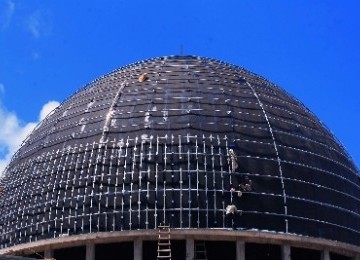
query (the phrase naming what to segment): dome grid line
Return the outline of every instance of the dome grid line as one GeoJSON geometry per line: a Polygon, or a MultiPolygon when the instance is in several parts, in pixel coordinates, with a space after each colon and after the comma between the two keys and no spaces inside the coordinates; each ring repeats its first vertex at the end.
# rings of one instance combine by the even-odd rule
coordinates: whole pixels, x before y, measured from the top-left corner
{"type": "Polygon", "coordinates": [[[285,224],[285,232],[287,233],[289,232],[288,227],[288,220],[286,216],[288,215],[287,206],[287,195],[286,193],[282,170],[281,161],[278,150],[275,137],[273,133],[272,127],[268,118],[267,113],[264,108],[263,104],[255,90],[252,85],[248,82],[246,82],[246,85],[251,89],[259,104],[263,113],[269,128],[269,129],[273,143],[277,159],[279,173],[280,177],[282,192],[284,206],[285,224]]]}

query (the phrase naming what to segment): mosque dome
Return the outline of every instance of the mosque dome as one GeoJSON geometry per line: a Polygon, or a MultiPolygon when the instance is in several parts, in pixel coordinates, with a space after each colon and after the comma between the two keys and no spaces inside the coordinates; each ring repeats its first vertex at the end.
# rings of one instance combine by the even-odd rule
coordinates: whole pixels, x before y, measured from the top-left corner
{"type": "Polygon", "coordinates": [[[360,179],[358,170],[344,148],[311,111],[283,89],[267,80],[240,67],[213,59],[193,56],[168,56],[145,60],[122,67],[93,81],[73,94],[42,121],[23,143],[10,162],[0,181],[0,248],[4,249],[31,243],[86,234],[153,230],[163,223],[177,230],[228,230],[226,208],[233,204],[241,213],[231,233],[251,232],[281,236],[287,235],[302,238],[312,238],[340,243],[358,248],[360,244],[360,179]]]}

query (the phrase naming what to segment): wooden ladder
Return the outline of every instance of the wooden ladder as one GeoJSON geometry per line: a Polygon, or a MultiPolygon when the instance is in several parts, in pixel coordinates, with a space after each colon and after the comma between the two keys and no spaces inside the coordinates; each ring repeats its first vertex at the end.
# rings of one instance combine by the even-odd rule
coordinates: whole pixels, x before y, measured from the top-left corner
{"type": "Polygon", "coordinates": [[[169,259],[171,260],[171,249],[170,230],[170,226],[164,225],[159,225],[161,226],[158,226],[159,231],[158,238],[157,260],[162,259],[169,259]]]}
{"type": "Polygon", "coordinates": [[[195,260],[207,260],[207,254],[206,250],[205,241],[195,241],[195,260]]]}

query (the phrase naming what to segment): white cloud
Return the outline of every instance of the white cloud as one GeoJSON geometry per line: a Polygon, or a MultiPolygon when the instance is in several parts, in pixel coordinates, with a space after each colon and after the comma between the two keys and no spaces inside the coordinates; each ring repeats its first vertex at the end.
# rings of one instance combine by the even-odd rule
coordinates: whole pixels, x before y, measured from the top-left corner
{"type": "Polygon", "coordinates": [[[61,104],[57,101],[50,101],[44,105],[41,110],[40,113],[39,121],[41,121],[46,118],[47,115],[53,112],[55,108],[59,106],[61,104]]]}
{"type": "Polygon", "coordinates": [[[27,23],[28,29],[35,38],[39,38],[40,34],[41,24],[41,13],[39,10],[30,15],[30,16],[27,23]]]}
{"type": "Polygon", "coordinates": [[[42,36],[51,34],[52,28],[52,17],[50,12],[46,10],[42,10],[38,9],[29,15],[25,21],[25,25],[26,29],[30,32],[33,37],[37,39],[41,37],[42,36]]]}
{"type": "Polygon", "coordinates": [[[9,0],[7,0],[7,1],[1,4],[0,2],[0,10],[2,10],[0,14],[0,29],[3,31],[7,29],[10,25],[14,14],[15,12],[15,4],[13,1],[9,0]]]}
{"type": "MultiPolygon", "coordinates": [[[[16,114],[8,111],[4,108],[0,106],[0,170],[0,177],[9,162],[12,156],[17,150],[28,135],[32,132],[35,127],[39,122],[32,122],[24,123],[18,118],[16,114]]],[[[42,108],[39,114],[39,121],[46,117],[52,110],[60,104],[56,101],[48,101],[42,108]]]]}

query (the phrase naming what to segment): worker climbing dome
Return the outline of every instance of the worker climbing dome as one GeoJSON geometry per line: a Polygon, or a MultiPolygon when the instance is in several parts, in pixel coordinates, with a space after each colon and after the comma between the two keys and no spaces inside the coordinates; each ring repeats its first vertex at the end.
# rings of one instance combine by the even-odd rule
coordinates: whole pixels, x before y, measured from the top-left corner
{"type": "Polygon", "coordinates": [[[73,94],[43,120],[29,136],[13,157],[0,180],[0,254],[30,255],[35,252],[60,259],[75,256],[79,259],[93,255],[98,260],[110,251],[122,250],[123,259],[156,259],[158,228],[163,225],[169,228],[169,249],[174,260],[196,255],[196,248],[206,248],[206,259],[279,259],[286,254],[292,257],[298,255],[314,259],[324,254],[334,259],[350,259],[360,254],[360,179],[358,170],[344,148],[314,114],[283,89],[263,78],[240,67],[213,59],[191,56],[168,56],[146,60],[122,67],[93,81],[73,94]],[[232,204],[242,214],[234,214],[230,229],[225,208],[232,204]]]}

